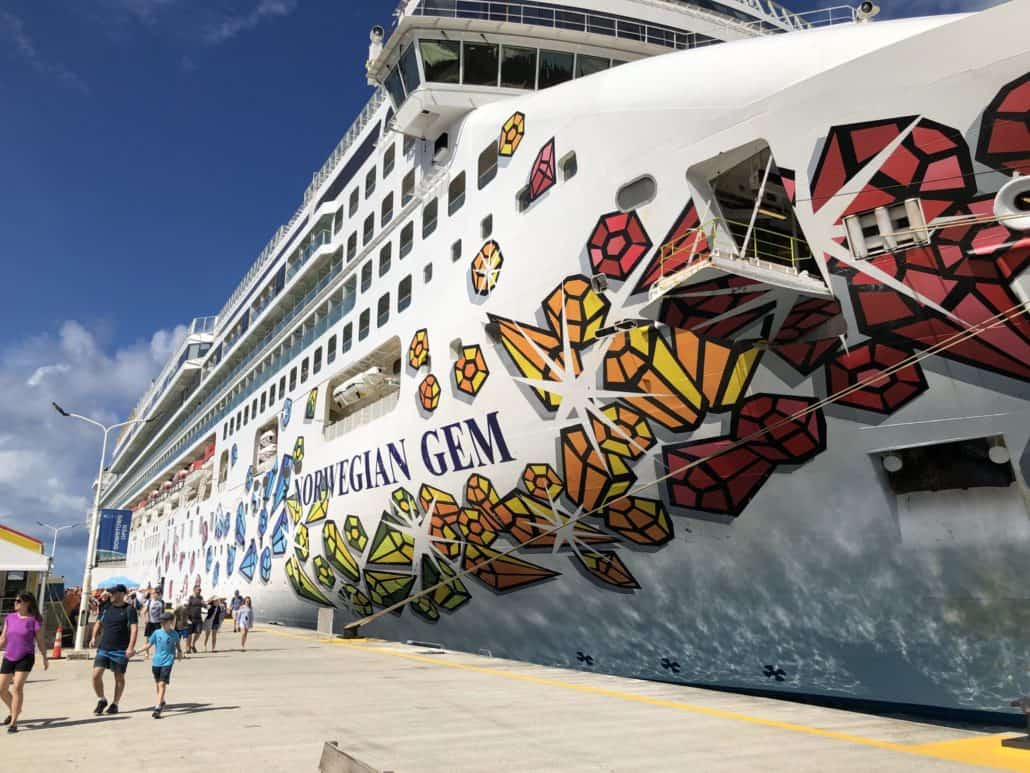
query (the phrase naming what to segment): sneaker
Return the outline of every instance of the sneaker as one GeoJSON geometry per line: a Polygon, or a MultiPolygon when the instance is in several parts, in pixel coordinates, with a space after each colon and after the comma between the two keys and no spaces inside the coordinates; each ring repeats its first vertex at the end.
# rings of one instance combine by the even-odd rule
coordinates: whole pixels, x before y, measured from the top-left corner
{"type": "Polygon", "coordinates": [[[108,701],[102,697],[98,702],[94,711],[94,715],[99,715],[103,714],[104,710],[108,705],[108,701]]]}
{"type": "Polygon", "coordinates": [[[158,705],[153,711],[151,716],[155,719],[160,719],[161,715],[162,707],[158,705]]]}
{"type": "Polygon", "coordinates": [[[11,715],[7,715],[7,716],[0,725],[1,724],[4,726],[11,724],[12,719],[11,715]]]}
{"type": "Polygon", "coordinates": [[[111,715],[118,714],[119,710],[117,705],[119,704],[113,703],[107,708],[106,714],[111,715]]]}
{"type": "Polygon", "coordinates": [[[18,732],[18,728],[16,724],[11,724],[7,729],[8,734],[9,733],[16,733],[18,732]]]}

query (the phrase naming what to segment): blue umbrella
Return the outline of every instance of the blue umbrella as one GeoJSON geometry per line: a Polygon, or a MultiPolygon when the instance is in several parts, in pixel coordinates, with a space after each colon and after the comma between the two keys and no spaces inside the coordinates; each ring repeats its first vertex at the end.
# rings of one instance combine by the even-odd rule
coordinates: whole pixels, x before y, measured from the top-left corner
{"type": "Polygon", "coordinates": [[[113,576],[97,583],[96,587],[102,589],[109,588],[120,584],[126,586],[126,588],[133,588],[138,586],[138,583],[134,580],[125,576],[113,576]]]}

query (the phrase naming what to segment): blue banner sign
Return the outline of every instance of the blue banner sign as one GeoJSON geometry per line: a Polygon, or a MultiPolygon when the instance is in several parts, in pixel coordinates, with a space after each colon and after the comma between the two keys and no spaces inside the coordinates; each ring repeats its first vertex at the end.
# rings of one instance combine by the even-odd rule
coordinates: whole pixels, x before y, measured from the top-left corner
{"type": "Polygon", "coordinates": [[[131,510],[102,509],[100,513],[100,521],[96,555],[97,563],[113,561],[122,561],[126,559],[132,514],[131,510]]]}

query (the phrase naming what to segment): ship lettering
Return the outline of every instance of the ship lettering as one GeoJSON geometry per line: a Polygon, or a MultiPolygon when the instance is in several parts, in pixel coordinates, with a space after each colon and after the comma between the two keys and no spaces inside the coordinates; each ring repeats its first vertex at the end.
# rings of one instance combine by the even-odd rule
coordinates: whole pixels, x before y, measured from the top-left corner
{"type": "Polygon", "coordinates": [[[440,430],[431,430],[424,433],[421,443],[421,455],[427,470],[437,477],[451,471],[461,471],[490,464],[514,461],[497,420],[497,411],[486,416],[486,434],[473,418],[443,426],[440,430]]]}
{"type": "Polygon", "coordinates": [[[324,489],[332,495],[340,496],[389,485],[396,485],[399,480],[410,480],[409,464],[403,439],[395,443],[389,442],[383,447],[364,451],[306,475],[300,480],[295,481],[295,497],[305,505],[310,505],[324,489]]]}

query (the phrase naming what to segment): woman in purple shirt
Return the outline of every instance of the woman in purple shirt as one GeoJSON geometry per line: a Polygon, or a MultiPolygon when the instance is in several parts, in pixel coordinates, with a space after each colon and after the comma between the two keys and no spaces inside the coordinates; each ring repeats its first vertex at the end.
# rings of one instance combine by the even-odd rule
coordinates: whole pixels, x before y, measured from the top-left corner
{"type": "Polygon", "coordinates": [[[34,645],[38,647],[43,659],[44,669],[48,669],[48,659],[44,648],[41,618],[35,597],[28,592],[19,594],[15,602],[15,612],[6,616],[0,636],[0,648],[4,648],[4,653],[0,666],[0,698],[7,707],[10,713],[3,723],[8,726],[8,733],[17,732],[17,721],[22,709],[24,684],[35,663],[34,645]]]}

